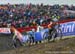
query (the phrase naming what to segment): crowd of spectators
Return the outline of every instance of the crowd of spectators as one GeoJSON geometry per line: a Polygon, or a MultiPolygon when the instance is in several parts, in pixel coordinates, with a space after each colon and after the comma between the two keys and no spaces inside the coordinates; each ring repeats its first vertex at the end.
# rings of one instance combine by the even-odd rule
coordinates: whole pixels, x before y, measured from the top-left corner
{"type": "Polygon", "coordinates": [[[56,19],[54,20],[59,19],[57,20],[62,19],[69,17],[67,18],[74,18],[74,15],[70,14],[72,15],[67,16],[67,14],[62,10],[70,10],[75,11],[75,6],[71,5],[72,6],[64,5],[57,5],[59,4],[53,5],[46,5],[40,4],[42,5],[37,4],[37,5],[30,4],[24,5],[26,4],[16,4],[12,5],[8,3],[7,5],[0,5],[0,27],[10,25],[17,27],[23,27],[34,26],[38,24],[42,25],[43,24],[48,24],[51,19],[56,19]]]}

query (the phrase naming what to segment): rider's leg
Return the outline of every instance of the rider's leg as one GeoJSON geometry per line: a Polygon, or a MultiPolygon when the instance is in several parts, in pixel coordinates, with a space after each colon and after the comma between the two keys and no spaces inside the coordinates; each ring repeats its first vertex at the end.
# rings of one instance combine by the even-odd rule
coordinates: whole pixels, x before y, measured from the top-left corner
{"type": "Polygon", "coordinates": [[[49,32],[48,41],[53,37],[51,35],[52,29],[49,29],[49,32]]]}
{"type": "Polygon", "coordinates": [[[52,35],[52,41],[55,41],[55,39],[57,36],[57,32],[55,28],[52,28],[51,37],[52,35]]]}

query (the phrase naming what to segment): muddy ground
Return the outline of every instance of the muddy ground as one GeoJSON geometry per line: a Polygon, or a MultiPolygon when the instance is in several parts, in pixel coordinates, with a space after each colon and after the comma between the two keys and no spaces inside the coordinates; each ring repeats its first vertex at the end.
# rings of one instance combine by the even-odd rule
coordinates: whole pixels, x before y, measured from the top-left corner
{"type": "MultiPolygon", "coordinates": [[[[75,54],[75,38],[65,39],[59,41],[55,41],[55,42],[49,42],[49,43],[47,42],[46,43],[41,43],[36,45],[32,45],[32,46],[19,47],[19,48],[15,48],[14,50],[13,48],[11,47],[12,45],[11,44],[8,44],[9,42],[11,43],[11,41],[7,40],[8,38],[7,39],[5,38],[5,40],[3,41],[0,39],[0,43],[2,42],[3,43],[3,45],[0,44],[1,45],[0,47],[0,54],[75,54]],[[10,47],[7,46],[10,45],[10,47]],[[4,41],[7,40],[6,42],[4,41]],[[6,45],[4,45],[6,43],[6,45]],[[5,47],[4,47],[5,46],[5,47]],[[11,48],[10,47],[11,47],[11,48]],[[1,50],[2,49],[2,50],[1,50]]],[[[9,37],[11,39],[11,37],[9,37]]],[[[3,37],[2,37],[3,38],[3,37]]]]}

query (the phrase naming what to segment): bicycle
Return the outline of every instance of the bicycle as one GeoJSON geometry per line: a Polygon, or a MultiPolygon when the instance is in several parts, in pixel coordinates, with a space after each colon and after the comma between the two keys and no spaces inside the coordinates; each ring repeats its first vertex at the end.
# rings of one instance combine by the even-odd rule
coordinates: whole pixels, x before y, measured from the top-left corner
{"type": "Polygon", "coordinates": [[[53,30],[51,31],[51,35],[48,29],[48,32],[45,32],[44,35],[45,40],[48,40],[48,42],[51,41],[55,41],[55,40],[58,36],[60,41],[61,40],[63,35],[62,34],[61,27],[60,29],[60,24],[56,24],[58,25],[55,25],[53,30]]]}

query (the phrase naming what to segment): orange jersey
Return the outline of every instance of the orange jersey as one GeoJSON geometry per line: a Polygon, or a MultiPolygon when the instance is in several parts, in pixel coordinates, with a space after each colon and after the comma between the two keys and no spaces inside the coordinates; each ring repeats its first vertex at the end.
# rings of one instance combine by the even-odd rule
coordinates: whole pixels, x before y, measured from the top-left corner
{"type": "Polygon", "coordinates": [[[53,26],[57,24],[58,23],[52,23],[48,25],[48,27],[49,29],[53,27],[53,26]]]}
{"type": "Polygon", "coordinates": [[[49,29],[52,28],[52,24],[49,24],[48,27],[49,29]]]}

